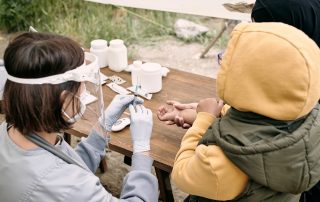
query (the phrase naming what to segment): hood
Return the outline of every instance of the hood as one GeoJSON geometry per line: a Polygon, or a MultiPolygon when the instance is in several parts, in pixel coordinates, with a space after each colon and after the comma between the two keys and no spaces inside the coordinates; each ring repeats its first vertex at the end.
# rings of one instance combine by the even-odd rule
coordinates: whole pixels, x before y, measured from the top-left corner
{"type": "Polygon", "coordinates": [[[289,25],[281,23],[250,23],[237,25],[233,31],[225,53],[222,62],[221,68],[218,73],[217,80],[217,93],[221,99],[231,106],[240,111],[247,112],[252,112],[278,120],[283,120],[287,121],[297,119],[309,113],[316,104],[320,97],[320,51],[316,43],[301,31],[289,25]]]}
{"type": "Polygon", "coordinates": [[[301,30],[317,43],[320,48],[320,0],[256,0],[254,7],[253,6],[251,17],[256,22],[282,22],[293,26],[301,30]]]}

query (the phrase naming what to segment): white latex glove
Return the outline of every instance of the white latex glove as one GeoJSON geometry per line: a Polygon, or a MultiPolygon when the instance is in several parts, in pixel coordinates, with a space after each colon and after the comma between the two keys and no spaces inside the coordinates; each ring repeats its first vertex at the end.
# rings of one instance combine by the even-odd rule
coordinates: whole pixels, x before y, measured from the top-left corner
{"type": "Polygon", "coordinates": [[[128,107],[129,105],[134,103],[137,104],[141,104],[145,101],[144,100],[140,98],[133,95],[116,95],[105,111],[105,121],[104,126],[107,131],[111,131],[112,126],[120,117],[123,113],[128,107]]]}
{"type": "Polygon", "coordinates": [[[135,109],[132,105],[131,106],[130,104],[129,109],[131,116],[131,124],[130,126],[131,136],[133,144],[133,153],[143,152],[151,150],[150,149],[150,140],[152,132],[153,120],[153,118],[151,110],[146,108],[142,105],[137,105],[135,109]]]}

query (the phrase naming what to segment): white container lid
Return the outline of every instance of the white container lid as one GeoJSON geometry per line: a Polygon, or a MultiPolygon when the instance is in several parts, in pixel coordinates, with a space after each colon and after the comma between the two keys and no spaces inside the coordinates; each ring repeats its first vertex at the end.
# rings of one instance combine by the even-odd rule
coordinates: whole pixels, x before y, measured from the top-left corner
{"type": "Polygon", "coordinates": [[[142,71],[150,73],[152,73],[156,72],[161,71],[161,65],[157,63],[146,63],[142,64],[142,68],[141,66],[142,71]]]}
{"type": "Polygon", "coordinates": [[[120,39],[115,39],[110,41],[110,46],[114,47],[118,47],[123,45],[124,43],[124,41],[120,39]]]}
{"type": "Polygon", "coordinates": [[[137,60],[135,61],[133,61],[133,68],[139,68],[140,69],[143,63],[141,62],[143,61],[137,60]]]}
{"type": "Polygon", "coordinates": [[[87,67],[91,67],[89,68],[95,67],[99,67],[98,63],[98,59],[97,56],[89,52],[85,52],[85,59],[87,62],[87,67]]]}
{"type": "Polygon", "coordinates": [[[91,48],[96,49],[102,49],[107,47],[108,45],[107,41],[102,39],[99,39],[91,41],[91,48]]]}

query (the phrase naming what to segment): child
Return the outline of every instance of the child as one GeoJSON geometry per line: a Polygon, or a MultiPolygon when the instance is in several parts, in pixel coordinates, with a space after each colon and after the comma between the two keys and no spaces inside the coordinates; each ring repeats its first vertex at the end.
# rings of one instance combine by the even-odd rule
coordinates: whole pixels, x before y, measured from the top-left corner
{"type": "Polygon", "coordinates": [[[192,126],[187,132],[182,140],[181,147],[177,154],[172,173],[172,179],[180,189],[192,195],[186,201],[208,201],[223,200],[246,201],[299,201],[300,194],[314,186],[320,180],[320,118],[319,107],[317,103],[320,97],[320,51],[316,44],[302,32],[291,26],[280,23],[253,23],[238,25],[233,31],[217,79],[217,93],[220,98],[231,107],[223,117],[218,119],[223,104],[212,99],[200,101],[197,107],[197,116],[192,126]]]}
{"type": "MultiPolygon", "coordinates": [[[[256,0],[252,12],[251,17],[254,22],[281,22],[295,27],[301,30],[317,43],[320,48],[320,1],[318,0],[299,1],[283,0],[256,0]]],[[[184,120],[183,116],[176,115],[173,119],[165,119],[168,117],[173,117],[171,116],[166,116],[164,112],[169,112],[173,109],[169,106],[162,106],[158,111],[158,117],[161,121],[165,121],[170,124],[176,124],[181,127],[188,128],[192,125],[191,119],[184,120]]],[[[168,101],[168,105],[174,105],[178,111],[186,109],[193,109],[194,111],[189,110],[189,113],[195,114],[197,103],[184,104],[178,103],[175,101],[168,101]]],[[[227,111],[228,107],[226,105],[223,109],[222,115],[227,111]]],[[[218,60],[221,58],[219,56],[218,60]]]]}

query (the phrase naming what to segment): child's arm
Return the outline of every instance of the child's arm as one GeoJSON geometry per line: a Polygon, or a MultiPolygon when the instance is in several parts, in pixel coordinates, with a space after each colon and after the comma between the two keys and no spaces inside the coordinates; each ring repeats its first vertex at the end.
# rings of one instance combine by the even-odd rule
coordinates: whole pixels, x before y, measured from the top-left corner
{"type": "Polygon", "coordinates": [[[160,121],[164,121],[168,124],[170,124],[168,125],[174,124],[174,120],[177,114],[177,111],[174,111],[174,110],[173,106],[169,106],[171,105],[167,106],[160,106],[157,111],[157,116],[160,121]]]}
{"type": "Polygon", "coordinates": [[[192,127],[186,133],[182,140],[181,145],[176,157],[171,175],[172,179],[181,190],[187,193],[217,200],[232,200],[244,190],[247,184],[248,176],[244,173],[226,157],[221,148],[215,145],[198,145],[199,141],[208,128],[220,113],[223,106],[222,101],[218,101],[214,99],[201,100],[197,108],[198,113],[195,121],[192,127]]]}
{"type": "Polygon", "coordinates": [[[179,115],[183,120],[183,122],[188,124],[191,125],[192,125],[196,118],[197,114],[196,110],[194,109],[183,109],[185,110],[181,110],[179,111],[179,115]]]}
{"type": "MultiPolygon", "coordinates": [[[[168,124],[171,125],[175,124],[180,127],[187,128],[188,128],[193,125],[194,120],[195,121],[197,113],[196,111],[198,104],[199,103],[193,103],[183,104],[176,101],[167,101],[167,105],[165,106],[161,106],[158,108],[157,115],[159,119],[159,120],[164,121],[168,124]]],[[[229,105],[225,104],[223,107],[219,116],[224,116],[230,107],[229,105]]],[[[211,98],[209,99],[213,99],[215,98],[211,98]]]]}
{"type": "MultiPolygon", "coordinates": [[[[176,103],[178,104],[173,104],[174,108],[171,110],[175,111],[179,111],[175,113],[175,117],[172,121],[179,126],[183,127],[183,126],[187,125],[189,126],[184,128],[188,128],[192,125],[196,118],[197,114],[197,109],[198,103],[192,103],[186,104],[176,103]]],[[[224,116],[230,108],[230,106],[226,104],[224,104],[220,113],[217,117],[224,116]]],[[[209,98],[205,100],[217,100],[214,98],[209,98]]]]}
{"type": "Polygon", "coordinates": [[[192,125],[195,119],[197,114],[195,109],[189,109],[179,110],[176,108],[172,106],[168,105],[169,106],[162,106],[158,108],[157,115],[159,119],[159,120],[164,121],[168,124],[173,124],[179,122],[179,118],[181,121],[181,126],[185,123],[191,125],[192,125]]]}
{"type": "Polygon", "coordinates": [[[197,117],[192,127],[190,128],[182,139],[181,146],[176,156],[171,176],[172,181],[178,186],[178,188],[187,193],[217,200],[231,200],[243,192],[247,184],[248,176],[244,173],[226,157],[221,148],[215,145],[198,145],[200,139],[215,119],[210,113],[200,112],[197,117]]]}

